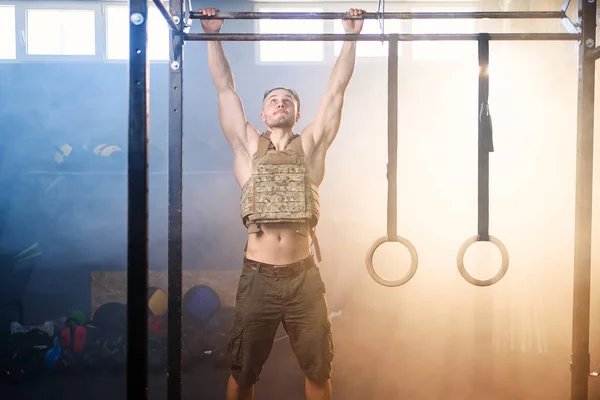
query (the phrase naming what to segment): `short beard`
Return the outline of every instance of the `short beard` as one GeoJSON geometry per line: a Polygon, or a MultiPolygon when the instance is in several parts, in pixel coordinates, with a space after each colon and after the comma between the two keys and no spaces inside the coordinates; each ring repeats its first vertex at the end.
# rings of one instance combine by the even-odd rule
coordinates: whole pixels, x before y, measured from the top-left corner
{"type": "Polygon", "coordinates": [[[270,127],[277,128],[291,128],[295,125],[293,119],[289,118],[279,118],[274,120],[274,122],[270,124],[270,127]]]}

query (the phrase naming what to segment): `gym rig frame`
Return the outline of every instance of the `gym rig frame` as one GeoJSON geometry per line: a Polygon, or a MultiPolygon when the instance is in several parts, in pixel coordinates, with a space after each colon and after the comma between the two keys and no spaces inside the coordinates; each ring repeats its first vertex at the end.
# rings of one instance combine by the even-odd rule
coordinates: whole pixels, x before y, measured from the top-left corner
{"type": "MultiPolygon", "coordinates": [[[[566,14],[571,0],[565,0],[561,11],[521,12],[438,12],[424,13],[398,12],[367,13],[353,18],[346,13],[297,13],[223,12],[209,18],[191,10],[191,0],[170,0],[170,11],[158,0],[153,0],[170,27],[171,40],[170,48],[169,149],[168,183],[169,208],[168,229],[168,398],[172,400],[181,399],[182,305],[182,225],[183,121],[182,117],[183,91],[183,50],[185,41],[389,41],[391,48],[397,48],[397,41],[479,40],[480,34],[224,34],[187,33],[193,19],[215,18],[222,19],[333,19],[352,18],[375,19],[561,19],[566,33],[494,33],[488,35],[489,40],[571,40],[579,42],[575,233],[573,299],[571,383],[571,400],[588,400],[588,377],[599,375],[590,371],[589,339],[590,313],[594,115],[595,62],[600,56],[600,47],[596,45],[596,0],[578,0],[578,19],[573,23],[566,14]]],[[[147,54],[147,29],[148,7],[147,0],[130,0],[129,118],[128,139],[128,278],[127,302],[128,320],[127,398],[147,399],[148,376],[147,329],[146,315],[148,282],[148,202],[149,66],[147,54]]],[[[392,78],[388,83],[389,87],[398,87],[392,78]]],[[[388,235],[390,232],[390,213],[388,208],[388,235]]],[[[392,60],[388,65],[397,65],[397,60],[392,60]]],[[[393,198],[388,192],[388,201],[393,198]]],[[[392,225],[395,232],[395,220],[392,225]]]]}

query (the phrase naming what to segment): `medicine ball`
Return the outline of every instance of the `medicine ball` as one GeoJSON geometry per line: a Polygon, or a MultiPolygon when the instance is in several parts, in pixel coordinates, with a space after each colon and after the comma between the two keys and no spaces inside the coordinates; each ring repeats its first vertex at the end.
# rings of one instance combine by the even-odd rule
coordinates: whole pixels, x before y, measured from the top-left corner
{"type": "Polygon", "coordinates": [[[116,302],[110,302],[104,304],[98,308],[94,314],[93,321],[94,326],[103,331],[116,331],[120,333],[125,332],[127,327],[127,308],[124,304],[116,302]]]}
{"type": "Polygon", "coordinates": [[[148,291],[148,310],[149,314],[159,317],[163,316],[167,313],[168,309],[168,296],[166,292],[160,288],[150,287],[148,291]]]}
{"type": "Polygon", "coordinates": [[[204,326],[221,307],[219,295],[210,287],[205,285],[199,285],[193,287],[186,292],[183,298],[183,316],[187,323],[194,326],[204,326]]]}

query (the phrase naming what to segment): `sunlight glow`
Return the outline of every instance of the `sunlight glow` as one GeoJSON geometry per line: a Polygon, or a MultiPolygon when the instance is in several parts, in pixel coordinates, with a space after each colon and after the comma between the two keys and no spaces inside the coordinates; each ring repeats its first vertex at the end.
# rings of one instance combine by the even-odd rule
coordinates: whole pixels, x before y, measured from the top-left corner
{"type": "MultiPolygon", "coordinates": [[[[258,41],[259,51],[259,58],[261,62],[315,62],[324,60],[324,42],[290,42],[258,41]]],[[[263,19],[258,21],[258,33],[263,34],[273,34],[277,33],[286,34],[320,34],[324,33],[324,23],[320,20],[271,20],[263,19]]],[[[287,8],[283,9],[280,8],[262,7],[257,11],[262,12],[321,12],[324,10],[317,8],[295,8],[291,10],[287,8]]]]}
{"type": "MultiPolygon", "coordinates": [[[[106,6],[106,58],[109,60],[125,60],[129,59],[129,13],[128,7],[118,6],[106,6]]],[[[169,60],[169,47],[170,35],[168,25],[156,7],[148,7],[148,60],[169,60]]]]}
{"type": "Polygon", "coordinates": [[[16,59],[16,39],[15,16],[15,6],[0,6],[0,59],[16,59]]]}
{"type": "Polygon", "coordinates": [[[31,55],[92,55],[96,54],[95,37],[95,10],[69,10],[47,9],[28,9],[27,14],[27,53],[31,55]]]}

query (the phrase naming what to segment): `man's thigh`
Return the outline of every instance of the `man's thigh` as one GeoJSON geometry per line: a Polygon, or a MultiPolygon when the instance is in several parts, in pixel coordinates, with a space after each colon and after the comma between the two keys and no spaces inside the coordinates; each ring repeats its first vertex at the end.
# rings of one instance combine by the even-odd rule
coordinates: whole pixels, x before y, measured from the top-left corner
{"type": "Polygon", "coordinates": [[[249,268],[244,268],[241,274],[237,292],[234,318],[228,348],[229,359],[231,367],[231,374],[238,383],[243,386],[249,386],[255,383],[259,378],[262,368],[270,353],[278,326],[281,320],[282,309],[279,299],[278,292],[271,277],[265,276],[249,268]]]}
{"type": "Polygon", "coordinates": [[[284,309],[283,324],[290,338],[290,342],[300,365],[305,374],[309,379],[319,382],[325,381],[331,377],[332,364],[334,351],[331,326],[325,288],[318,268],[316,266],[304,272],[303,277],[290,285],[290,295],[284,309]]]}

